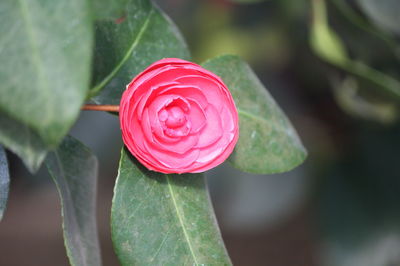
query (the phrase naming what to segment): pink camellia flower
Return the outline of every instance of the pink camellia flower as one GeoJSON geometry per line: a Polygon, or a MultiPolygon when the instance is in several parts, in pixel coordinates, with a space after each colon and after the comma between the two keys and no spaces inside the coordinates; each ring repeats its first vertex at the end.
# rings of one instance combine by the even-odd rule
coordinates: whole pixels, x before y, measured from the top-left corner
{"type": "Polygon", "coordinates": [[[232,96],[224,83],[219,77],[196,64],[176,58],[167,58],[155,62],[132,80],[123,94],[120,105],[120,121],[123,140],[127,148],[148,169],[164,173],[193,173],[206,171],[222,163],[231,153],[238,139],[238,114],[232,96]]]}

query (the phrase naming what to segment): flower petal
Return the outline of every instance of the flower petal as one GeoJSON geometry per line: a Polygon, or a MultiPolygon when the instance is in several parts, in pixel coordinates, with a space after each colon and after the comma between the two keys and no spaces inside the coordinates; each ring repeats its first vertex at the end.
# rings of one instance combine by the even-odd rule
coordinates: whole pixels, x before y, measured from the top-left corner
{"type": "Polygon", "coordinates": [[[218,83],[214,80],[210,78],[205,76],[195,75],[186,75],[188,76],[183,76],[176,79],[175,81],[179,82],[181,84],[190,84],[191,86],[195,86],[200,88],[204,93],[207,99],[208,103],[209,103],[215,107],[218,111],[220,111],[223,105],[225,98],[224,98],[218,83]]]}
{"type": "Polygon", "coordinates": [[[199,132],[207,123],[206,115],[205,112],[201,106],[195,100],[188,98],[187,99],[190,104],[190,108],[189,112],[188,117],[191,123],[191,134],[193,134],[199,132]]]}
{"type": "Polygon", "coordinates": [[[200,148],[203,147],[210,145],[217,141],[222,135],[222,130],[221,119],[218,112],[214,106],[210,105],[205,109],[205,111],[207,123],[199,133],[199,139],[198,143],[196,147],[200,148]]]}
{"type": "MultiPolygon", "coordinates": [[[[198,87],[191,85],[177,85],[173,85],[168,87],[164,89],[159,92],[161,94],[170,94],[181,95],[181,96],[186,98],[187,99],[192,99],[199,103],[201,106],[205,108],[208,104],[207,98],[202,90],[198,87]]],[[[175,81],[176,84],[180,84],[179,83],[175,81]]]]}
{"type": "Polygon", "coordinates": [[[159,150],[158,147],[154,146],[149,146],[152,144],[145,143],[147,150],[151,150],[152,154],[157,161],[161,163],[160,169],[168,170],[169,169],[182,169],[193,164],[198,157],[199,153],[199,149],[193,149],[183,154],[181,154],[165,151],[159,150]]]}

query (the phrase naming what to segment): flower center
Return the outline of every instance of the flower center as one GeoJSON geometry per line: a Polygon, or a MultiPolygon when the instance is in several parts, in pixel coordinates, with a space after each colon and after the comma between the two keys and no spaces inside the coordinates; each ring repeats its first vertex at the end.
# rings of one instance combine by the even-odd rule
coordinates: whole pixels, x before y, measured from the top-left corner
{"type": "Polygon", "coordinates": [[[175,99],[161,109],[159,113],[159,119],[163,127],[165,134],[171,137],[180,137],[188,135],[190,131],[191,127],[191,123],[187,120],[185,112],[189,111],[188,110],[188,103],[179,98],[175,99]]]}
{"type": "Polygon", "coordinates": [[[167,108],[168,117],[165,123],[168,128],[176,128],[181,126],[186,122],[186,118],[184,113],[181,108],[177,106],[172,106],[174,107],[167,108]]]}

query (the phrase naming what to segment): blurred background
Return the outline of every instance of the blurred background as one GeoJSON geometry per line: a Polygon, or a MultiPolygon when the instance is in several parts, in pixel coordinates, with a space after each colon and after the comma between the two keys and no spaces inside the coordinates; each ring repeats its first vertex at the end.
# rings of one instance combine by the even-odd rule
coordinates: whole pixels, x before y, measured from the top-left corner
{"type": "MultiPolygon", "coordinates": [[[[189,44],[195,62],[200,63],[215,56],[228,53],[238,54],[248,62],[293,123],[309,152],[309,156],[305,164],[288,173],[266,176],[245,174],[234,169],[227,163],[207,173],[211,195],[226,246],[234,265],[315,266],[389,266],[400,265],[400,126],[398,121],[400,60],[399,38],[400,30],[400,0],[376,0],[275,0],[265,1],[191,0],[157,0],[158,5],[175,21],[189,44]]],[[[43,168],[36,176],[31,176],[16,157],[9,154],[12,181],[8,206],[0,226],[0,266],[39,265],[68,265],[62,238],[60,206],[56,188],[43,168]]],[[[109,219],[112,193],[122,141],[121,141],[118,118],[107,113],[84,111],[71,133],[94,150],[100,160],[100,170],[98,194],[98,217],[104,265],[118,265],[110,240],[109,219]]]]}

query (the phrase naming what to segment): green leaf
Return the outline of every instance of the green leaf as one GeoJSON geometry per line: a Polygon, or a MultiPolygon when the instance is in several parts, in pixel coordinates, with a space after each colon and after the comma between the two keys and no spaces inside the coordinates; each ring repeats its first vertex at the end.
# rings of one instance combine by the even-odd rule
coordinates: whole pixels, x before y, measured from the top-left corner
{"type": "Polygon", "coordinates": [[[96,214],[97,161],[96,157],[82,144],[74,138],[67,136],[56,151],[50,153],[45,161],[48,169],[56,185],[60,195],[62,206],[64,237],[67,254],[72,265],[81,266],[85,265],[92,266],[101,265],[101,260],[97,233],[96,214]]]}
{"type": "Polygon", "coordinates": [[[374,0],[358,0],[357,2],[364,11],[369,18],[379,27],[395,34],[400,35],[400,18],[399,14],[400,6],[400,1],[396,0],[382,0],[378,1],[374,0]]]}
{"type": "Polygon", "coordinates": [[[200,174],[179,174],[166,175],[148,170],[127,153],[124,149],[121,156],[119,172],[114,192],[111,221],[113,242],[118,257],[122,265],[231,265],[218,229],[206,186],[204,176],[200,174]]]}
{"type": "Polygon", "coordinates": [[[27,126],[12,119],[0,112],[0,143],[7,147],[21,158],[27,167],[31,172],[36,172],[39,168],[45,158],[47,151],[46,145],[42,141],[40,137],[32,130],[27,126]]]}
{"type": "Polygon", "coordinates": [[[288,171],[302,163],[305,160],[307,153],[300,140],[295,130],[285,115],[254,73],[246,63],[239,58],[235,56],[226,55],[212,59],[203,64],[203,66],[221,77],[231,92],[238,110],[239,116],[239,129],[240,133],[238,142],[233,153],[229,159],[237,169],[249,172],[269,174],[288,171]]]}
{"type": "Polygon", "coordinates": [[[114,1],[106,0],[92,0],[92,5],[93,11],[95,18],[99,20],[104,19],[118,19],[124,16],[125,14],[125,8],[128,3],[131,0],[112,0],[114,1]]]}
{"type": "MultiPolygon", "coordinates": [[[[43,0],[5,0],[0,2],[0,60],[0,79],[2,83],[0,90],[0,114],[8,118],[7,126],[25,129],[20,133],[15,130],[11,130],[16,134],[14,137],[24,143],[30,143],[30,136],[35,134],[35,138],[40,139],[42,145],[36,145],[47,149],[56,147],[71,127],[78,115],[88,89],[90,74],[92,39],[92,22],[87,1],[77,0],[66,1],[60,0],[47,1],[43,0]]],[[[0,129],[2,137],[0,140],[5,146],[19,155],[31,170],[37,168],[37,164],[43,156],[42,148],[37,154],[35,149],[30,149],[19,143],[17,148],[12,141],[5,141],[4,138],[10,138],[10,131],[5,125],[1,124],[0,129]]]]}
{"type": "Polygon", "coordinates": [[[9,177],[9,173],[8,164],[5,151],[3,147],[0,144],[0,221],[1,221],[5,210],[8,197],[10,180],[9,177]]]}
{"type": "Polygon", "coordinates": [[[92,99],[98,104],[119,104],[122,93],[129,81],[153,62],[166,57],[174,57],[178,58],[189,59],[190,56],[186,45],[178,30],[165,14],[146,0],[130,0],[126,7],[125,16],[119,21],[99,21],[96,26],[96,44],[94,66],[94,86],[90,92],[89,97],[96,95],[101,91],[99,95],[92,99]]]}

